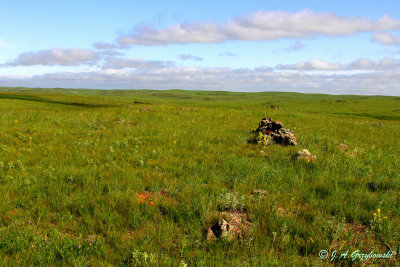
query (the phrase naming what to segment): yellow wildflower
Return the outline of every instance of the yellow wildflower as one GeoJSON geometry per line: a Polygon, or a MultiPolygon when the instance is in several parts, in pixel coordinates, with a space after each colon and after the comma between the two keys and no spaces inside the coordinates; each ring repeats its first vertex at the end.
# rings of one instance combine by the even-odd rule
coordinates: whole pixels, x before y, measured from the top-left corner
{"type": "Polygon", "coordinates": [[[377,213],[373,213],[373,216],[376,217],[377,217],[377,213]]]}
{"type": "Polygon", "coordinates": [[[381,209],[378,208],[377,211],[379,214],[381,211],[381,209]]]}

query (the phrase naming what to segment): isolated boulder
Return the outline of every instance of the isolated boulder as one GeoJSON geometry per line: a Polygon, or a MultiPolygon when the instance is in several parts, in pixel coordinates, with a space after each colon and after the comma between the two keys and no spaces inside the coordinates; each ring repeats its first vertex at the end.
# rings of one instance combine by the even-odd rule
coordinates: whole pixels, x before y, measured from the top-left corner
{"type": "Polygon", "coordinates": [[[258,128],[253,131],[254,137],[248,142],[253,143],[260,143],[268,145],[272,142],[286,146],[291,145],[297,145],[297,141],[293,131],[289,129],[283,128],[282,122],[278,121],[274,121],[269,117],[264,117],[259,124],[258,128]]]}

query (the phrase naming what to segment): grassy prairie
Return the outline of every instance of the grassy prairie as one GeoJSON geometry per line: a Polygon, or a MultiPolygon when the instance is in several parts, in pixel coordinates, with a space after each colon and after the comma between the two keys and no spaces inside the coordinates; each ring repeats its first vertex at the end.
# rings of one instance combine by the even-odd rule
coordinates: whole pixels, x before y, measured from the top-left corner
{"type": "MultiPolygon", "coordinates": [[[[111,265],[214,266],[321,265],[330,263],[318,257],[320,250],[342,253],[346,251],[374,252],[400,251],[400,97],[310,95],[294,93],[242,93],[190,91],[47,89],[1,88],[0,93],[0,266],[31,265],[75,265],[106,266],[111,265]],[[220,217],[220,211],[241,206],[251,220],[251,229],[239,240],[206,241],[206,229],[220,217]],[[247,144],[250,133],[264,116],[270,116],[295,132],[299,144],[294,147],[247,144]],[[292,156],[305,147],[318,157],[310,163],[293,160],[292,156]],[[250,193],[257,189],[266,190],[266,197],[256,197],[250,193]],[[268,109],[269,104],[278,106],[281,110],[268,109]],[[348,144],[347,150],[338,146],[342,143],[348,144]]],[[[382,265],[398,264],[397,258],[371,260],[367,262],[382,265]]],[[[336,259],[332,264],[352,265],[351,259],[336,259]]]]}

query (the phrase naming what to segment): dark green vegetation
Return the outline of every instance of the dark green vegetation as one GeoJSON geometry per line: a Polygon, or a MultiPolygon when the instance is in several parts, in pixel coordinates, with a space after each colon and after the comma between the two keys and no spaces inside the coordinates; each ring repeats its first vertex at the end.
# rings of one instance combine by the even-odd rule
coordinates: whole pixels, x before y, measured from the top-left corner
{"type": "MultiPolygon", "coordinates": [[[[151,265],[156,262],[162,265],[210,265],[263,266],[270,264],[291,265],[312,265],[329,263],[318,256],[320,250],[335,251],[386,252],[390,249],[399,251],[400,241],[400,97],[384,97],[311,95],[291,93],[243,93],[190,91],[114,90],[108,91],[88,90],[2,88],[0,92],[0,266],[65,264],[70,265],[151,265]],[[206,229],[220,217],[221,201],[226,206],[243,206],[253,225],[241,241],[206,241],[206,229]],[[267,146],[248,144],[249,133],[264,116],[270,116],[295,132],[298,142],[297,147],[267,146]],[[304,148],[309,149],[318,158],[310,163],[292,160],[292,155],[304,148]],[[267,191],[265,198],[255,197],[250,193],[258,188],[267,191]],[[282,111],[268,109],[268,105],[277,105],[282,111]],[[229,204],[226,196],[236,196],[229,204]],[[345,142],[349,148],[339,147],[345,142]]],[[[378,264],[396,264],[392,261],[374,260],[378,264]]],[[[350,260],[336,260],[336,264],[352,264],[350,260]]]]}

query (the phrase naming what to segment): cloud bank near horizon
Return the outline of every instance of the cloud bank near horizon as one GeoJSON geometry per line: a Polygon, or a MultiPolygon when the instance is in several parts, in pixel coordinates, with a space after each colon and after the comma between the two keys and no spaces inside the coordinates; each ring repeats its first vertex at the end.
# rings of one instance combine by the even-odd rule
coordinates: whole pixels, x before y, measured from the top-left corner
{"type": "Polygon", "coordinates": [[[400,90],[396,88],[400,82],[400,70],[353,73],[349,74],[339,73],[330,74],[322,73],[292,72],[276,72],[267,67],[260,67],[251,69],[181,67],[163,67],[159,68],[135,69],[103,69],[95,71],[79,72],[62,72],[50,73],[28,77],[14,77],[0,76],[0,85],[5,86],[51,87],[86,88],[109,89],[171,89],[176,88],[194,90],[216,90],[239,91],[289,91],[311,93],[350,94],[381,95],[389,95],[400,96],[400,90]]]}

